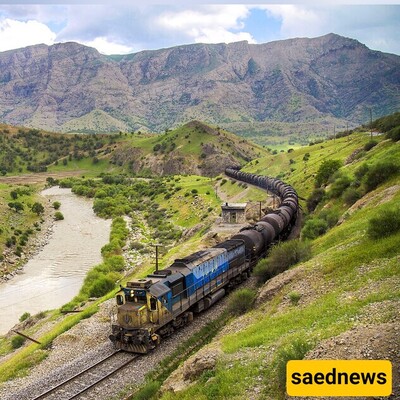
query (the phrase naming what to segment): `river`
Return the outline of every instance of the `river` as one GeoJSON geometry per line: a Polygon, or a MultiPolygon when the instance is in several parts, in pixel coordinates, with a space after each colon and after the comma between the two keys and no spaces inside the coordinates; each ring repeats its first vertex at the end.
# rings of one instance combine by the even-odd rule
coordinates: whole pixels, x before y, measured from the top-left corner
{"type": "Polygon", "coordinates": [[[105,220],[96,216],[92,209],[92,201],[74,195],[71,190],[56,187],[43,190],[41,194],[50,202],[58,201],[62,204],[60,209],[65,219],[55,222],[49,242],[34,256],[27,262],[22,273],[16,276],[9,281],[0,285],[0,334],[4,334],[18,322],[20,317],[23,313],[28,312],[33,315],[39,312],[57,308],[69,302],[79,291],[88,270],[102,261],[101,252],[101,247],[108,242],[111,224],[111,220],[105,220]]]}

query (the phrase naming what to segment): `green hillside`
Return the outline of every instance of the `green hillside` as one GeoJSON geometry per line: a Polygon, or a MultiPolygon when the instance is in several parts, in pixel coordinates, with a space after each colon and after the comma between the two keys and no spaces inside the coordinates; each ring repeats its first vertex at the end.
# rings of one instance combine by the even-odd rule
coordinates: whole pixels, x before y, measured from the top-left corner
{"type": "MultiPolygon", "coordinates": [[[[352,358],[391,359],[394,365],[399,365],[396,334],[400,294],[400,218],[398,205],[400,198],[400,150],[397,124],[393,115],[370,131],[361,130],[299,148],[271,152],[245,143],[227,133],[196,122],[159,136],[136,134],[120,134],[111,147],[111,165],[120,171],[134,171],[127,157],[138,149],[143,153],[130,159],[142,162],[141,173],[147,175],[159,167],[152,163],[155,158],[167,159],[177,150],[185,160],[197,154],[199,163],[205,143],[228,152],[240,144],[242,157],[235,160],[244,165],[247,156],[251,160],[243,169],[248,172],[277,177],[294,186],[300,196],[304,222],[300,240],[311,244],[312,257],[264,283],[265,271],[261,265],[256,268],[260,285],[257,289],[257,300],[250,311],[239,317],[230,317],[227,325],[221,329],[210,325],[207,332],[220,331],[215,339],[203,349],[200,358],[216,360],[182,384],[185,389],[173,392],[162,389],[167,373],[150,375],[149,383],[131,399],[205,399],[248,398],[277,400],[285,398],[285,366],[288,359],[315,358],[352,358]]],[[[59,181],[62,185],[71,187],[75,193],[93,198],[95,211],[100,215],[113,217],[117,226],[105,250],[105,262],[91,272],[91,278],[107,283],[104,291],[96,292],[96,281],[87,280],[80,294],[68,307],[84,304],[93,295],[101,301],[112,296],[106,292],[113,287],[112,278],[120,278],[121,266],[116,261],[126,243],[126,232],[121,216],[131,216],[133,225],[144,232],[141,250],[151,248],[151,238],[172,247],[179,238],[179,245],[168,249],[159,264],[166,265],[177,255],[187,254],[198,247],[219,213],[221,198],[236,198],[245,187],[221,176],[211,178],[198,175],[182,176],[174,175],[149,179],[132,179],[128,174],[103,173],[95,178],[70,178],[59,181]]],[[[31,345],[15,360],[11,359],[0,367],[4,379],[22,372],[49,351],[31,345]],[[26,364],[22,355],[32,360],[26,364]]],[[[50,344],[54,337],[78,322],[80,317],[72,316],[58,323],[42,342],[50,344]]],[[[266,265],[275,259],[280,248],[283,264],[293,248],[283,244],[273,249],[266,265]]],[[[143,276],[154,268],[149,262],[134,272],[134,276],[143,276]]],[[[249,199],[259,201],[262,192],[246,188],[249,199]]],[[[4,354],[11,351],[10,340],[0,341],[0,351],[4,354]]],[[[83,318],[96,311],[97,303],[86,307],[83,318]]],[[[395,374],[395,391],[399,387],[400,377],[395,374]]],[[[10,196],[9,188],[2,187],[6,195],[10,196]]],[[[174,375],[168,380],[180,379],[174,375]]]]}
{"type": "MultiPolygon", "coordinates": [[[[361,132],[260,159],[246,166],[246,171],[269,175],[279,175],[287,182],[294,185],[301,197],[305,220],[301,238],[311,240],[313,257],[309,261],[300,263],[258,288],[258,299],[252,311],[239,318],[235,318],[220,332],[215,340],[168,379],[162,390],[152,398],[173,399],[243,399],[248,398],[277,400],[285,398],[285,366],[288,359],[315,358],[344,358],[390,359],[394,365],[399,365],[398,346],[398,312],[400,300],[400,214],[398,206],[400,199],[400,146],[392,134],[375,134],[372,139],[370,132],[361,132]],[[204,371],[200,374],[190,376],[191,363],[201,364],[203,360],[215,359],[215,363],[204,361],[204,371]],[[173,391],[174,386],[186,389],[173,391]],[[182,369],[187,380],[182,381],[182,369]]],[[[153,382],[131,399],[139,398],[144,393],[155,393],[153,382]]],[[[394,398],[399,395],[398,384],[400,378],[397,370],[394,374],[394,398]]]]}

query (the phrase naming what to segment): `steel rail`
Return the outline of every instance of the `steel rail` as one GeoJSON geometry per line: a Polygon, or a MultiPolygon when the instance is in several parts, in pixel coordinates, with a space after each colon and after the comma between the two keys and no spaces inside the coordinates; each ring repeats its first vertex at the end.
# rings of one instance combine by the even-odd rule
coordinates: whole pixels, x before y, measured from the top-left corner
{"type": "MultiPolygon", "coordinates": [[[[58,390],[64,386],[104,363],[115,356],[116,354],[121,353],[121,350],[118,350],[113,353],[87,368],[79,372],[65,380],[60,383],[52,388],[49,389],[33,399],[31,400],[39,400],[44,398],[50,395],[58,390]]],[[[122,365],[115,369],[109,374],[105,376],[83,390],[79,393],[74,395],[69,399],[72,399],[76,397],[80,394],[88,390],[92,387],[96,385],[100,382],[112,375],[120,369],[127,365],[131,362],[138,357],[134,356],[129,360],[122,365]]]]}

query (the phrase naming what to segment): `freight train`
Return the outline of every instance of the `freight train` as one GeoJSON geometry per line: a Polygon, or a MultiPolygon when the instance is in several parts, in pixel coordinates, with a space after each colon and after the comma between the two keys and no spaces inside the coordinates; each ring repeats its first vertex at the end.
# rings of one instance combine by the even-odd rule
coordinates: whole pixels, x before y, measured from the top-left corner
{"type": "Polygon", "coordinates": [[[278,179],[243,172],[234,168],[227,168],[225,172],[229,177],[258,186],[278,196],[281,200],[280,206],[275,210],[265,215],[254,225],[244,228],[229,239],[211,248],[199,251],[180,259],[176,259],[168,268],[156,271],[145,278],[129,281],[116,296],[117,306],[117,323],[113,324],[110,339],[117,349],[137,353],[146,353],[157,346],[162,338],[169,335],[192,320],[194,314],[203,311],[222,298],[229,289],[246,279],[260,258],[265,257],[272,243],[287,237],[296,220],[299,205],[296,191],[290,186],[278,179]]]}

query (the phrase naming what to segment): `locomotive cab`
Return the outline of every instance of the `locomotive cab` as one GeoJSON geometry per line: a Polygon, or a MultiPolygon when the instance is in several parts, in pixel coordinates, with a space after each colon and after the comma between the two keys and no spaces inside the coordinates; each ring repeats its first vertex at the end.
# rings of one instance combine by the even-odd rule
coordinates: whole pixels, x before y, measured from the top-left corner
{"type": "Polygon", "coordinates": [[[165,311],[160,300],[150,293],[149,289],[153,282],[151,279],[140,279],[127,283],[127,287],[121,287],[121,291],[117,294],[116,299],[118,307],[117,316],[117,324],[112,325],[112,335],[110,335],[110,339],[115,345],[119,349],[141,353],[146,353],[158,343],[159,337],[155,332],[160,319],[160,314],[163,315],[165,311]]]}

